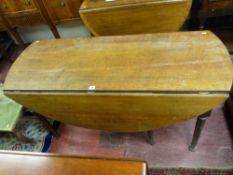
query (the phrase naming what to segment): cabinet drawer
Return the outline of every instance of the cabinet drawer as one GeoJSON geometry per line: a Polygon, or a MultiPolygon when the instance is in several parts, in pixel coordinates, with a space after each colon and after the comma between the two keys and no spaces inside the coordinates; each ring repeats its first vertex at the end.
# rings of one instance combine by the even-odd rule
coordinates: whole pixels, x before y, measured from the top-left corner
{"type": "Polygon", "coordinates": [[[82,1],[80,0],[43,0],[43,2],[51,17],[53,21],[58,22],[66,21],[68,20],[79,19],[79,9],[82,1]]]}
{"type": "Polygon", "coordinates": [[[35,9],[36,10],[32,10],[29,12],[23,12],[13,13],[9,13],[7,16],[8,20],[11,25],[11,26],[16,27],[22,27],[34,25],[38,24],[45,23],[44,19],[41,14],[39,10],[35,9]]]}
{"type": "Polygon", "coordinates": [[[36,8],[36,6],[33,0],[0,0],[1,7],[4,13],[12,13],[22,11],[34,9],[36,8]]]}

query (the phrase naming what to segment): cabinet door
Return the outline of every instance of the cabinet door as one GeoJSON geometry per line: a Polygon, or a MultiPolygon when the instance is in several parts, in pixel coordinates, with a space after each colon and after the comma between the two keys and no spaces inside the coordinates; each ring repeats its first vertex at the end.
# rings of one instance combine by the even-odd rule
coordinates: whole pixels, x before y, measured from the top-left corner
{"type": "Polygon", "coordinates": [[[1,7],[3,12],[6,13],[11,13],[24,11],[34,9],[36,8],[35,4],[33,0],[0,0],[1,7]]]}
{"type": "Polygon", "coordinates": [[[43,2],[51,17],[53,21],[57,22],[56,23],[73,20],[81,18],[79,16],[79,10],[82,0],[43,0],[43,2]]]}

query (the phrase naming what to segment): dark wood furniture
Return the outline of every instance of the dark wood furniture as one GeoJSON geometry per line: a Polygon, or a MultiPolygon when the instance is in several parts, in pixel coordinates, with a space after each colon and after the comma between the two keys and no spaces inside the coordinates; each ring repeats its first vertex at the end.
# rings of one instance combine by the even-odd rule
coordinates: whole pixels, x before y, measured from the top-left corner
{"type": "Polygon", "coordinates": [[[194,22],[193,25],[193,30],[198,29],[202,30],[204,29],[213,31],[224,43],[227,47],[230,52],[233,52],[233,22],[232,24],[233,18],[233,1],[231,0],[194,0],[193,5],[192,13],[192,17],[194,22]]]}
{"type": "MultiPolygon", "coordinates": [[[[118,132],[141,132],[169,126],[187,120],[205,113],[226,100],[232,83],[233,67],[230,56],[222,42],[213,34],[207,30],[200,32],[183,32],[156,34],[103,37],[99,37],[76,39],[67,39],[38,41],[29,46],[25,52],[19,57],[11,68],[6,79],[4,93],[19,103],[45,116],[67,123],[83,127],[118,132]]],[[[193,149],[197,143],[193,142],[192,147],[193,149]]]]}
{"type": "Polygon", "coordinates": [[[71,155],[62,155],[48,154],[32,153],[0,151],[0,175],[32,175],[30,174],[38,175],[148,175],[147,163],[143,161],[135,160],[114,159],[100,158],[96,158],[82,157],[71,155]]]}
{"type": "Polygon", "coordinates": [[[0,31],[8,31],[14,36],[17,41],[23,49],[25,47],[24,43],[22,39],[17,32],[15,28],[22,27],[29,27],[33,25],[43,24],[47,24],[50,28],[55,38],[60,38],[59,32],[56,27],[57,24],[65,22],[72,22],[76,21],[80,19],[78,11],[82,1],[80,0],[22,0],[0,0],[0,16],[1,14],[0,23],[0,31]]]}
{"type": "Polygon", "coordinates": [[[233,1],[231,0],[199,0],[201,5],[201,7],[199,11],[200,27],[202,29],[204,28],[205,24],[207,18],[219,16],[224,16],[233,15],[233,1]]]}
{"type": "Polygon", "coordinates": [[[9,24],[12,28],[19,27],[24,27],[39,24],[47,23],[51,29],[51,30],[56,38],[60,38],[58,32],[49,16],[47,11],[44,8],[43,3],[39,0],[1,0],[0,3],[2,13],[5,17],[9,23],[9,24]]]}
{"type": "Polygon", "coordinates": [[[48,12],[54,24],[57,24],[67,22],[74,22],[81,19],[78,12],[82,2],[82,0],[46,0],[42,0],[44,5],[48,12]]]}

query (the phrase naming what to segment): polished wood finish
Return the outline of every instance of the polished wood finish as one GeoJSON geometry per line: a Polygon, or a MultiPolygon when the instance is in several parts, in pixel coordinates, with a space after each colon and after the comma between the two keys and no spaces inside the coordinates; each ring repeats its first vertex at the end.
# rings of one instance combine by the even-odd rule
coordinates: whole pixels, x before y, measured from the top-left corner
{"type": "Polygon", "coordinates": [[[168,1],[162,0],[126,0],[110,1],[100,0],[96,1],[92,0],[84,0],[79,12],[82,19],[85,24],[94,35],[108,35],[131,34],[148,33],[165,32],[178,31],[181,27],[188,16],[192,1],[190,0],[179,0],[175,1],[169,0],[168,1]]]}
{"type": "Polygon", "coordinates": [[[60,38],[57,30],[55,26],[49,16],[48,13],[40,0],[0,0],[0,8],[2,12],[2,14],[10,25],[10,28],[21,27],[29,27],[33,25],[44,24],[48,24],[51,29],[52,32],[56,38],[60,38]]]}
{"type": "Polygon", "coordinates": [[[5,83],[5,94],[27,107],[44,115],[61,121],[83,127],[122,132],[151,130],[155,128],[165,127],[197,116],[209,110],[222,102],[228,97],[228,93],[232,83],[233,67],[230,57],[225,47],[217,37],[208,31],[200,32],[184,32],[164,34],[155,34],[128,36],[106,37],[38,41],[29,46],[16,61],[8,74],[5,83]]]}
{"type": "Polygon", "coordinates": [[[52,19],[55,23],[67,22],[71,22],[75,21],[80,20],[80,17],[78,12],[82,2],[82,0],[52,0],[54,1],[48,0],[43,0],[43,2],[46,8],[52,19]]]}
{"type": "MultiPolygon", "coordinates": [[[[78,11],[81,4],[82,0],[55,0],[51,1],[45,0],[0,0],[0,9],[7,22],[10,26],[11,29],[18,27],[22,28],[23,27],[29,27],[33,25],[44,24],[48,24],[55,38],[60,38],[59,32],[56,27],[56,24],[66,22],[72,22],[76,21],[80,19],[78,11]]],[[[0,30],[4,31],[10,29],[5,24],[5,22],[0,19],[0,30]]]]}
{"type": "Polygon", "coordinates": [[[0,3],[2,11],[4,15],[7,19],[12,27],[22,27],[34,25],[38,24],[45,23],[43,18],[40,13],[40,11],[36,6],[36,5],[33,0],[17,0],[19,1],[13,0],[1,0],[0,3]]]}
{"type": "Polygon", "coordinates": [[[8,13],[15,13],[21,11],[36,9],[36,8],[35,4],[33,0],[0,0],[1,8],[3,12],[8,13]]]}
{"type": "Polygon", "coordinates": [[[119,36],[75,39],[47,40],[37,41],[30,45],[17,60],[8,75],[5,86],[7,90],[34,91],[87,91],[91,90],[98,91],[122,91],[126,92],[139,91],[147,92],[150,91],[158,91],[162,92],[171,91],[203,91],[207,92],[216,91],[229,91],[231,85],[233,68],[230,56],[222,42],[212,33],[207,31],[200,32],[181,32],[158,34],[119,36]],[[93,85],[96,89],[91,89],[93,85]]]}
{"type": "Polygon", "coordinates": [[[148,173],[146,162],[142,161],[130,160],[110,159],[102,158],[92,158],[84,157],[59,155],[45,154],[32,153],[6,152],[1,152],[0,155],[1,159],[0,160],[1,167],[0,168],[0,175],[29,175],[33,174],[38,175],[69,175],[73,174],[78,175],[147,175],[148,173]]]}
{"type": "Polygon", "coordinates": [[[117,93],[119,94],[97,93],[92,94],[84,93],[80,94],[76,93],[37,92],[29,93],[18,92],[20,93],[5,92],[8,96],[27,107],[44,115],[65,123],[83,127],[110,131],[121,132],[145,131],[169,126],[192,118],[214,107],[223,102],[229,96],[226,94],[214,94],[204,95],[196,93],[188,95],[184,93],[182,94],[170,94],[163,93],[159,94],[141,93],[117,93]]]}

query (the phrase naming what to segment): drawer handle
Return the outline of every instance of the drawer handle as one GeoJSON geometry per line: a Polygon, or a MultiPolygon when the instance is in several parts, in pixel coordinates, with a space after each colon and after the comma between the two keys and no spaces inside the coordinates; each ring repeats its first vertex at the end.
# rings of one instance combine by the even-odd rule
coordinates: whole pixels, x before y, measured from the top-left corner
{"type": "Polygon", "coordinates": [[[26,6],[30,6],[31,4],[30,0],[25,0],[25,4],[26,6]]]}
{"type": "Polygon", "coordinates": [[[64,1],[60,1],[60,5],[61,7],[65,7],[66,5],[64,1]]]}

